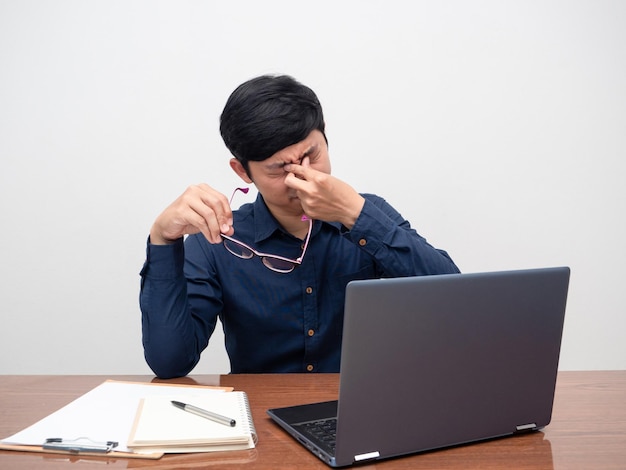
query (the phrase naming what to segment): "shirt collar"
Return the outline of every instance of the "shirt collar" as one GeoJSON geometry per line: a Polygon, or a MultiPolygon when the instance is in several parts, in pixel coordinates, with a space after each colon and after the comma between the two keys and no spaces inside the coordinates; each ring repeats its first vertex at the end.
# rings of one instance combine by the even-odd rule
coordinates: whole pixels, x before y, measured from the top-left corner
{"type": "Polygon", "coordinates": [[[278,222],[269,210],[261,194],[259,192],[253,206],[254,216],[254,223],[255,243],[257,243],[271,237],[276,231],[281,231],[282,229],[278,222]]]}
{"type": "MultiPolygon", "coordinates": [[[[261,194],[259,192],[253,205],[254,219],[255,244],[271,237],[274,233],[279,232],[286,233],[276,219],[269,210],[261,194]]],[[[311,236],[314,236],[321,228],[322,224],[326,224],[334,227],[337,231],[341,231],[342,225],[337,222],[323,222],[315,219],[311,236]]]]}

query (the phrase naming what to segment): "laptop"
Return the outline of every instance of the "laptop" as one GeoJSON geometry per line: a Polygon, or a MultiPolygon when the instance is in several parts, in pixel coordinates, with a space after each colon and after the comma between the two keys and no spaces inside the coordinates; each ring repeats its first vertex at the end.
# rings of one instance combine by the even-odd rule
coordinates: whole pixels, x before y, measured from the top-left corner
{"type": "Polygon", "coordinates": [[[273,420],[329,466],[340,467],[538,430],[550,423],[554,396],[570,272],[568,267],[354,281],[347,285],[338,401],[270,409],[266,412],[273,420]]]}

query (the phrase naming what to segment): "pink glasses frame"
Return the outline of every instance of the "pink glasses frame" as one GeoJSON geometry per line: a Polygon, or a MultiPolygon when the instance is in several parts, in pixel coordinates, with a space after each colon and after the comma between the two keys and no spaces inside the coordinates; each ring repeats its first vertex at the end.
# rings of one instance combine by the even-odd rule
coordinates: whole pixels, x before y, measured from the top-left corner
{"type": "MultiPolygon", "coordinates": [[[[246,244],[229,236],[223,234],[221,235],[224,240],[224,246],[230,253],[237,257],[244,259],[250,259],[254,256],[259,257],[267,268],[273,271],[281,273],[288,273],[294,270],[297,265],[301,265],[307,250],[312,230],[312,220],[303,214],[302,219],[304,221],[309,220],[309,225],[308,232],[306,237],[301,255],[297,259],[292,259],[267,253],[263,253],[258,251],[246,244]],[[237,253],[230,249],[226,240],[246,249],[250,252],[249,256],[237,253]],[[287,264],[288,266],[284,268],[280,268],[272,265],[270,260],[277,260],[287,264]]],[[[235,188],[228,203],[232,204],[232,201],[237,191],[247,194],[250,188],[235,188]]]]}

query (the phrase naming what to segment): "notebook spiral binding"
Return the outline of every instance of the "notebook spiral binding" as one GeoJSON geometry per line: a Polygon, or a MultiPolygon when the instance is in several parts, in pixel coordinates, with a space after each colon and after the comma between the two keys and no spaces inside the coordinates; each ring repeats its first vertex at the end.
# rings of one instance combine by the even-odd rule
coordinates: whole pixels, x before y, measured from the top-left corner
{"type": "Polygon", "coordinates": [[[258,437],[254,423],[252,417],[251,409],[249,403],[248,397],[246,393],[242,392],[243,401],[243,405],[245,408],[245,416],[247,416],[247,425],[250,431],[254,444],[256,445],[258,441],[258,437]]]}

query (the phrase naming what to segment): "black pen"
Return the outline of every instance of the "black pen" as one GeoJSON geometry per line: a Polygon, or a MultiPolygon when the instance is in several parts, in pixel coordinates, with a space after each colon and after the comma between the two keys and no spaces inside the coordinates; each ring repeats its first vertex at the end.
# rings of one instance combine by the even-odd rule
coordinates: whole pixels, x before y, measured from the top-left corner
{"type": "Polygon", "coordinates": [[[187,404],[177,401],[170,401],[175,406],[183,410],[197,415],[213,421],[219,423],[229,426],[233,427],[236,425],[236,421],[234,419],[197,407],[193,405],[187,404]]]}

